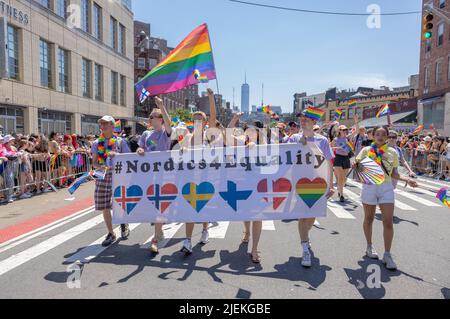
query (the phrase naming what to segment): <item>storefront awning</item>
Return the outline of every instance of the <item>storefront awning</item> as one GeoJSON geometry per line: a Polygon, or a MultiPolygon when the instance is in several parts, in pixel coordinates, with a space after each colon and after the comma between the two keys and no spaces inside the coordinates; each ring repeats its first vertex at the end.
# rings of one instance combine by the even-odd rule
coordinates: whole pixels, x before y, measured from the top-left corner
{"type": "Polygon", "coordinates": [[[440,100],[445,95],[441,94],[440,95],[427,98],[420,100],[419,99],[419,103],[423,104],[427,104],[440,100]]]}
{"type": "MultiPolygon", "coordinates": [[[[380,118],[374,118],[366,119],[360,122],[358,126],[363,127],[370,128],[382,125],[388,125],[388,121],[387,116],[384,116],[380,118]]],[[[400,122],[404,123],[410,121],[406,121],[408,117],[412,117],[411,123],[415,121],[417,117],[413,116],[413,114],[417,114],[417,111],[409,111],[411,112],[406,112],[394,114],[390,116],[392,124],[394,124],[400,122]]]]}

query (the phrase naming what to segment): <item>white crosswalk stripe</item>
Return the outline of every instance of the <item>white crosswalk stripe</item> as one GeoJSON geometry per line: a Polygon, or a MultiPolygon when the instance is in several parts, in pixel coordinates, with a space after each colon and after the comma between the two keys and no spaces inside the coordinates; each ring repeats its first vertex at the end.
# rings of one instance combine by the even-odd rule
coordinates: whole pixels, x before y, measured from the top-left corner
{"type": "Polygon", "coordinates": [[[434,202],[432,202],[416,195],[409,193],[405,191],[400,190],[396,189],[395,192],[400,195],[416,202],[426,206],[433,207],[440,207],[441,205],[434,202]]]}
{"type": "Polygon", "coordinates": [[[268,231],[275,231],[275,226],[274,221],[263,221],[262,229],[268,231]]]}
{"type": "MultiPolygon", "coordinates": [[[[164,239],[159,242],[158,244],[158,248],[164,248],[168,243],[175,235],[179,229],[180,229],[183,224],[184,223],[173,223],[171,224],[163,225],[164,239]]],[[[148,239],[147,239],[141,247],[142,248],[146,249],[150,248],[150,244],[154,237],[154,235],[153,235],[148,239]]]]}
{"type": "Polygon", "coordinates": [[[212,223],[212,226],[210,226],[209,231],[209,237],[215,239],[224,239],[226,235],[228,227],[229,227],[230,223],[231,222],[218,222],[216,223],[212,223]]]}
{"type": "Polygon", "coordinates": [[[97,216],[93,218],[59,234],[44,241],[32,247],[22,251],[0,262],[0,276],[21,265],[45,253],[71,239],[102,223],[103,223],[103,216],[97,216]]]}
{"type": "Polygon", "coordinates": [[[341,219],[355,219],[355,218],[351,213],[346,210],[341,206],[335,202],[331,201],[329,201],[328,204],[328,209],[330,209],[336,217],[340,218],[341,219]]]}
{"type": "MultiPolygon", "coordinates": [[[[395,199],[395,206],[400,209],[406,211],[417,211],[417,209],[397,199],[395,199]]],[[[352,185],[360,189],[362,189],[362,187],[359,183],[353,182],[348,181],[348,184],[352,185]]],[[[358,195],[358,199],[353,199],[358,201],[357,202],[359,205],[361,201],[361,200],[359,196],[358,195]]],[[[347,189],[347,190],[350,194],[352,192],[347,189]]]]}
{"type": "MultiPolygon", "coordinates": [[[[80,263],[85,264],[83,263],[88,263],[92,260],[96,258],[102,252],[108,248],[101,245],[105,237],[101,237],[81,250],[65,260],[64,262],[65,264],[80,263]]],[[[120,227],[116,227],[113,231],[118,239],[120,236],[120,227]]],[[[130,233],[141,224],[133,224],[129,226],[130,233]]]]}

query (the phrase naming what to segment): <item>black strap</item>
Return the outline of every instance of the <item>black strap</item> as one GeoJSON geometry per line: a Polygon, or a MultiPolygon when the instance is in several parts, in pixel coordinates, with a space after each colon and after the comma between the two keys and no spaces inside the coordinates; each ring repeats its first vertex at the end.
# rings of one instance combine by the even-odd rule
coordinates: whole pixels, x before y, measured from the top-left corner
{"type": "Polygon", "coordinates": [[[381,159],[381,165],[386,174],[386,175],[390,177],[391,176],[388,172],[386,167],[385,166],[383,161],[381,159]]]}

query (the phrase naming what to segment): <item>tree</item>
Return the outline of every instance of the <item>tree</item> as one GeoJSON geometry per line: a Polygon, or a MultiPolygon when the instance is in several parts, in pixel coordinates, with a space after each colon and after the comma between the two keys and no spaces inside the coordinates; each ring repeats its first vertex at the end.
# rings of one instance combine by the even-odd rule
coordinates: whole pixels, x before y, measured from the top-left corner
{"type": "Polygon", "coordinates": [[[181,108],[177,108],[175,111],[171,112],[170,113],[171,118],[177,117],[179,118],[181,122],[191,122],[192,120],[192,116],[189,110],[187,109],[181,108]]]}

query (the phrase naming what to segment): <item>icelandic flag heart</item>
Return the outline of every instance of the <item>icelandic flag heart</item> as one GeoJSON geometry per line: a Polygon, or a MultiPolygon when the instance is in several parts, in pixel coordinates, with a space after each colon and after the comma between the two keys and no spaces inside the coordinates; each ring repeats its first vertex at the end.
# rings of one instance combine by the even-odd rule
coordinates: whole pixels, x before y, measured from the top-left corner
{"type": "Polygon", "coordinates": [[[317,178],[312,181],[306,178],[303,178],[298,181],[296,186],[296,190],[297,194],[305,203],[311,209],[320,199],[327,192],[328,186],[325,180],[321,178],[317,178]]]}
{"type": "Polygon", "coordinates": [[[147,197],[150,202],[163,214],[166,210],[172,203],[177,197],[178,191],[176,185],[168,183],[170,184],[160,185],[158,184],[152,185],[151,184],[147,190],[147,197]]]}
{"type": "Polygon", "coordinates": [[[137,205],[140,201],[143,195],[142,189],[139,186],[135,185],[128,188],[124,186],[118,186],[115,190],[113,196],[115,200],[126,213],[130,215],[133,210],[137,205]]]}
{"type": "Polygon", "coordinates": [[[272,204],[274,210],[277,210],[280,206],[290,194],[292,190],[292,186],[289,180],[284,178],[280,178],[280,179],[272,181],[272,183],[270,184],[269,183],[267,179],[262,180],[258,183],[257,190],[260,193],[264,194],[263,200],[270,204],[270,199],[273,199],[272,204]],[[272,190],[268,189],[271,184],[272,190]]]}
{"type": "Polygon", "coordinates": [[[199,213],[213,197],[215,192],[214,186],[208,182],[204,182],[198,185],[194,183],[189,183],[185,185],[182,190],[183,196],[194,209],[199,213]]]}

